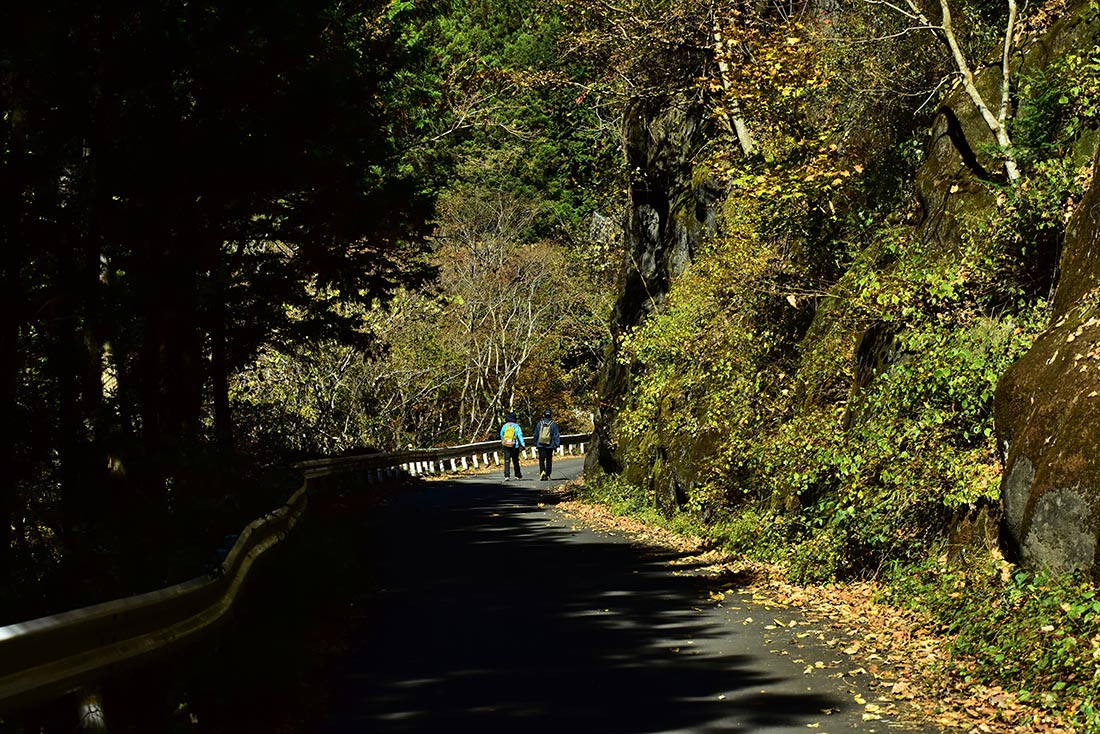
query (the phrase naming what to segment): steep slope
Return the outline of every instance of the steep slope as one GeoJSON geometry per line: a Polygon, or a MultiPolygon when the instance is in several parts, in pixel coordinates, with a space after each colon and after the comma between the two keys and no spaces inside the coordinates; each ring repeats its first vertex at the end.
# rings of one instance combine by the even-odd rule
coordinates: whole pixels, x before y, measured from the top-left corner
{"type": "MultiPolygon", "coordinates": [[[[1027,350],[1050,316],[1048,302],[1068,215],[1079,200],[1096,144],[1095,62],[1098,33],[1095,10],[1081,2],[1046,29],[1040,16],[1030,17],[1012,61],[1014,93],[1010,125],[1024,178],[1012,185],[990,129],[963,88],[954,88],[930,114],[908,98],[886,101],[853,92],[876,66],[932,56],[940,46],[902,47],[870,57],[839,51],[831,36],[817,46],[812,62],[782,58],[811,76],[802,86],[776,84],[776,98],[763,107],[776,125],[755,125],[768,153],[737,161],[719,127],[678,99],[627,120],[629,163],[635,181],[628,227],[626,272],[613,326],[617,338],[603,375],[596,443],[588,468],[621,475],[667,514],[686,511],[730,525],[731,542],[762,554],[794,548],[796,573],[820,577],[874,574],[893,560],[922,558],[944,541],[963,542],[975,518],[986,531],[999,518],[1000,458],[993,432],[993,395],[1001,375],[1027,350]],[[796,117],[800,135],[774,133],[796,117]],[[924,151],[918,162],[910,156],[917,142],[924,151]],[[909,137],[923,122],[926,136],[909,137]]],[[[1077,206],[1050,332],[1000,386],[997,424],[1012,443],[1007,484],[1010,538],[1025,539],[1039,501],[1026,493],[1071,485],[1029,475],[1052,420],[1079,426],[1070,409],[1085,387],[1025,366],[1051,359],[1043,345],[1068,338],[1091,316],[1079,308],[1090,289],[1091,220],[1077,206]],[[1029,412],[1018,407],[1034,397],[1046,407],[1029,412]]],[[[1067,524],[1088,538],[1064,553],[1024,551],[1025,557],[1060,566],[1077,564],[1095,548],[1097,505],[1084,493],[1046,533],[1060,535],[1067,524]]],[[[974,84],[987,100],[999,97],[1000,64],[977,68],[974,84]]],[[[826,31],[785,26],[773,46],[781,49],[806,45],[803,35],[826,31]]],[[[868,18],[832,15],[828,33],[851,32],[868,18]]],[[[944,69],[930,62],[921,79],[932,80],[944,69]]],[[[1058,507],[1056,494],[1043,505],[1042,518],[1058,507]]],[[[1070,452],[1064,459],[1096,474],[1070,452]]],[[[760,72],[741,67],[760,86],[760,72]]]]}

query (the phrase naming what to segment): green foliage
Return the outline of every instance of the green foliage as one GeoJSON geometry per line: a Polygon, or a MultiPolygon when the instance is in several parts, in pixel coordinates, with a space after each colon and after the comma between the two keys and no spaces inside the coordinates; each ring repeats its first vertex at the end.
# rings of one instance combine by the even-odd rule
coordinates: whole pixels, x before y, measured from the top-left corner
{"type": "Polygon", "coordinates": [[[634,517],[657,524],[662,524],[666,521],[656,511],[649,493],[617,476],[603,476],[581,486],[579,496],[585,500],[601,504],[617,515],[634,517]]]}
{"type": "MultiPolygon", "coordinates": [[[[781,266],[779,254],[743,237],[731,236],[710,244],[672,289],[665,309],[624,338],[619,358],[642,367],[631,404],[620,417],[619,431],[626,440],[637,439],[659,421],[665,432],[704,433],[726,433],[733,437],[729,444],[732,457],[743,439],[747,443],[769,406],[757,402],[769,393],[765,387],[787,379],[785,375],[772,369],[767,360],[775,353],[778,324],[770,324],[777,299],[767,292],[767,281],[781,266]],[[668,410],[668,405],[693,405],[692,411],[668,410]],[[744,278],[728,279],[729,272],[739,272],[744,278]]],[[[733,458],[728,466],[720,463],[713,469],[717,474],[736,469],[733,458]]]]}
{"type": "Polygon", "coordinates": [[[1087,128],[1095,129],[1100,121],[1100,46],[1094,46],[1089,50],[1070,53],[1055,60],[1047,69],[1025,75],[1019,85],[1020,106],[1012,126],[1015,144],[1019,148],[1022,160],[1040,161],[1051,158],[1061,158],[1070,152],[1070,147],[1087,128]]]}
{"type": "MultiPolygon", "coordinates": [[[[701,435],[716,437],[679,514],[713,517],[737,527],[769,527],[762,555],[788,545],[792,577],[810,580],[874,576],[893,562],[920,560],[960,506],[996,496],[1001,466],[992,434],[992,397],[1001,373],[1028,347],[1047,316],[1045,299],[1054,273],[1051,259],[1032,256],[1065,224],[1061,213],[1078,191],[1066,167],[1035,164],[1035,174],[1016,190],[1000,192],[1000,211],[963,220],[966,241],[953,251],[917,239],[903,193],[921,156],[892,136],[858,132],[850,121],[871,117],[894,133],[914,121],[898,98],[872,113],[868,97],[846,100],[846,106],[823,107],[823,99],[849,83],[848,68],[868,63],[855,74],[870,83],[884,57],[911,58],[911,41],[884,44],[886,51],[869,60],[852,47],[817,40],[794,22],[742,23],[726,33],[750,46],[759,65],[723,89],[744,103],[748,121],[766,119],[760,156],[743,160],[721,150],[699,161],[733,189],[724,213],[724,235],[704,247],[670,291],[661,310],[625,336],[618,355],[635,376],[629,401],[618,415],[617,434],[627,448],[626,461],[650,465],[657,457],[653,426],[661,425],[661,437],[701,435]],[[788,76],[814,80],[796,95],[783,93],[788,76]]],[[[859,32],[888,32],[881,19],[857,12],[852,26],[859,32]]],[[[918,85],[939,70],[910,61],[905,82],[918,85]]],[[[733,534],[750,542],[752,533],[733,534]]]]}
{"type": "Polygon", "coordinates": [[[804,426],[810,437],[783,431],[767,447],[762,467],[779,491],[798,492],[804,520],[813,536],[819,527],[829,539],[826,556],[810,556],[813,566],[797,560],[791,565],[797,575],[819,574],[823,566],[842,578],[876,572],[893,559],[917,559],[926,554],[929,539],[943,533],[955,508],[996,495],[1001,474],[992,432],[992,398],[999,376],[1030,342],[1031,333],[1008,319],[1000,322],[986,317],[963,329],[934,322],[901,333],[894,344],[900,359],[849,401],[846,430],[826,420],[804,426]]]}
{"type": "Polygon", "coordinates": [[[555,0],[553,6],[568,25],[570,57],[593,72],[590,91],[619,105],[650,102],[656,99],[668,99],[697,84],[700,68],[706,63],[710,44],[709,17],[715,10],[714,4],[703,0],[630,0],[620,3],[594,2],[590,0],[555,0]]]}
{"type": "Polygon", "coordinates": [[[1023,571],[997,558],[967,558],[968,564],[948,564],[934,559],[919,565],[894,568],[890,576],[889,601],[899,606],[916,609],[929,616],[952,641],[952,656],[947,672],[964,681],[1003,685],[1008,680],[1023,699],[1063,714],[1082,731],[1100,731],[1100,713],[1095,702],[1100,699],[1100,682],[1095,661],[1100,655],[1100,595],[1091,580],[1023,571]]]}
{"type": "Polygon", "coordinates": [[[488,5],[476,0],[459,0],[440,18],[433,35],[434,58],[441,76],[446,76],[442,113],[436,123],[433,156],[456,166],[448,189],[459,190],[481,187],[491,191],[505,191],[534,204],[537,215],[518,237],[528,241],[551,237],[582,244],[593,212],[610,212],[620,175],[617,131],[601,118],[598,100],[584,91],[593,73],[582,64],[563,62],[562,47],[566,32],[559,12],[553,5],[525,0],[488,5]]]}
{"type": "Polygon", "coordinates": [[[741,555],[751,560],[773,562],[784,555],[789,528],[785,517],[768,513],[758,513],[752,508],[747,507],[735,513],[723,513],[706,522],[697,513],[687,512],[669,516],[662,514],[655,506],[653,492],[628,482],[621,477],[605,475],[588,480],[578,489],[578,497],[584,501],[600,504],[615,514],[633,518],[655,527],[660,527],[681,534],[705,538],[709,544],[741,555]]]}
{"type": "Polygon", "coordinates": [[[400,160],[402,166],[433,173],[423,187],[438,197],[433,265],[436,278],[428,287],[401,291],[388,306],[344,311],[365,342],[352,351],[319,333],[304,348],[290,339],[265,352],[233,380],[236,414],[249,447],[277,447],[295,452],[335,452],[365,445],[387,448],[461,443],[490,436],[504,407],[534,416],[553,406],[564,426],[586,431],[584,396],[591,391],[606,338],[615,246],[608,238],[593,239],[588,232],[596,214],[611,215],[620,176],[615,128],[600,117],[599,101],[583,92],[592,75],[583,65],[562,60],[564,28],[557,8],[529,0],[489,3],[478,0],[458,0],[437,8],[418,2],[387,2],[376,21],[405,63],[387,88],[403,131],[416,141],[400,160]]]}

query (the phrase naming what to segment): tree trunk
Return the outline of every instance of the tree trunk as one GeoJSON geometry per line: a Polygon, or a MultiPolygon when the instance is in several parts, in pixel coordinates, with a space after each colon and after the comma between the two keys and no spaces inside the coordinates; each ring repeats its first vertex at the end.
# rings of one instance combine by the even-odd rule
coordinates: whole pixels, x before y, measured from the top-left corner
{"type": "Polygon", "coordinates": [[[0,593],[6,592],[12,584],[13,545],[12,520],[16,502],[15,446],[14,433],[17,423],[17,391],[19,368],[20,295],[23,245],[20,221],[12,204],[19,199],[19,181],[23,162],[22,115],[14,101],[15,78],[1,78],[10,113],[3,118],[3,125],[0,129],[0,145],[8,151],[6,163],[0,171],[0,262],[0,424],[3,428],[0,434],[0,465],[7,468],[0,477],[0,593]]]}
{"type": "Polygon", "coordinates": [[[81,578],[78,564],[88,559],[86,537],[89,529],[95,525],[94,510],[84,472],[86,462],[85,447],[87,440],[84,430],[84,417],[80,409],[79,392],[79,376],[82,362],[77,351],[77,334],[65,323],[73,319],[71,311],[65,310],[62,323],[54,322],[55,332],[51,337],[50,370],[54,376],[57,392],[57,451],[62,513],[62,536],[70,580],[81,578]]]}
{"type": "MultiPolygon", "coordinates": [[[[98,332],[100,316],[100,265],[101,243],[94,223],[97,207],[96,188],[89,162],[84,160],[86,194],[82,201],[67,201],[63,211],[74,212],[74,218],[64,223],[72,244],[60,248],[50,320],[46,325],[50,343],[50,366],[58,391],[58,454],[64,539],[68,555],[67,564],[74,580],[85,578],[80,564],[90,561],[90,547],[103,545],[90,536],[103,528],[102,520],[111,500],[105,496],[106,460],[99,457],[102,447],[97,436],[104,427],[102,383],[102,342],[98,332]]],[[[65,235],[58,233],[57,242],[65,243],[65,235]]]]}
{"type": "MultiPolygon", "coordinates": [[[[203,356],[202,335],[197,305],[197,265],[191,252],[197,240],[174,235],[166,251],[160,253],[151,270],[151,280],[146,284],[148,305],[152,315],[150,327],[151,335],[146,376],[148,382],[145,399],[153,404],[145,406],[146,413],[156,416],[155,431],[148,436],[154,442],[161,480],[170,476],[184,478],[192,470],[195,450],[200,444],[203,388],[206,372],[203,356]]],[[[186,490],[181,490],[176,498],[186,500],[186,490]]]]}
{"type": "Polygon", "coordinates": [[[227,335],[226,278],[223,269],[218,268],[218,281],[214,290],[215,296],[211,305],[210,328],[211,350],[210,365],[214,410],[214,433],[219,450],[227,456],[233,452],[233,433],[231,409],[229,397],[229,368],[227,335]]]}
{"type": "Polygon", "coordinates": [[[955,34],[948,0],[940,0],[942,22],[939,27],[932,24],[914,0],[905,0],[911,12],[908,17],[918,19],[923,27],[936,33],[947,46],[960,76],[965,91],[996,140],[1003,156],[1006,173],[1011,184],[1017,184],[1021,176],[1013,150],[1007,124],[1010,104],[1011,74],[1010,61],[1017,17],[1017,0],[1007,0],[1009,12],[1006,22],[1002,52],[1002,73],[998,114],[993,113],[977,88],[972,70],[955,34]]]}
{"type": "Polygon", "coordinates": [[[722,33],[717,13],[713,13],[712,36],[714,42],[715,56],[719,69],[720,80],[727,97],[730,112],[722,114],[723,120],[729,131],[735,133],[744,155],[751,156],[755,149],[755,145],[742,116],[739,101],[730,96],[730,72],[727,60],[722,33]]]}
{"type": "Polygon", "coordinates": [[[13,241],[11,223],[5,218],[0,235],[0,247],[4,260],[0,274],[0,391],[0,424],[4,427],[0,439],[0,465],[8,468],[0,478],[0,590],[8,590],[12,582],[12,550],[15,539],[12,535],[12,518],[16,508],[16,473],[10,469],[15,465],[15,441],[13,433],[17,423],[17,392],[19,356],[18,346],[20,325],[18,316],[20,312],[19,253],[21,248],[13,241]]]}
{"type": "Polygon", "coordinates": [[[964,88],[972,102],[995,137],[1005,159],[1005,168],[1010,182],[1016,183],[1020,177],[1018,167],[1011,149],[1012,143],[1007,129],[1006,122],[1009,95],[1008,91],[1010,82],[1008,61],[1011,50],[1011,44],[1016,16],[1016,6],[1014,0],[1010,0],[1010,14],[1006,27],[1001,86],[1001,103],[998,115],[994,115],[976,87],[973,74],[958,42],[953,28],[951,14],[947,0],[940,0],[943,17],[942,28],[945,38],[962,78],[964,88]]]}

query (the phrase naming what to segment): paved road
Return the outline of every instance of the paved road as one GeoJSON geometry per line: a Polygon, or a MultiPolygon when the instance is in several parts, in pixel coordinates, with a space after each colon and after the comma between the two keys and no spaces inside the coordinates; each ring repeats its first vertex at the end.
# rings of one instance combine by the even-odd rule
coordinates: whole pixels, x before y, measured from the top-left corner
{"type": "MultiPolygon", "coordinates": [[[[476,732],[480,734],[634,734],[668,732],[711,732],[764,734],[899,730],[887,720],[865,722],[849,682],[803,673],[804,666],[768,651],[782,643],[766,638],[761,625],[743,625],[748,610],[735,600],[720,606],[708,601],[702,578],[672,574],[673,553],[639,548],[623,539],[577,527],[539,494],[544,481],[507,481],[495,474],[432,482],[402,492],[370,512],[360,535],[363,571],[350,644],[341,653],[322,720],[308,730],[327,734],[476,732]]],[[[560,460],[554,467],[563,479],[580,471],[580,460],[560,460]]]]}

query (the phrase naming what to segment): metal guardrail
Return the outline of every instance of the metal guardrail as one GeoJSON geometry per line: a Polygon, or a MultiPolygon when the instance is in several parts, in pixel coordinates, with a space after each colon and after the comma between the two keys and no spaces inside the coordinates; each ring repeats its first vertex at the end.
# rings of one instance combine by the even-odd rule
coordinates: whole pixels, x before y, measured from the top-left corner
{"type": "MultiPolygon", "coordinates": [[[[246,526],[221,565],[213,573],[163,589],[0,628],[0,715],[65,695],[186,642],[224,618],[238,596],[254,563],[262,554],[283,540],[305,514],[313,479],[362,472],[372,482],[405,473],[413,475],[434,474],[499,463],[500,442],[494,441],[460,446],[329,458],[296,463],[305,480],[285,504],[246,526]]],[[[559,453],[583,453],[591,434],[564,435],[559,453]]]]}
{"type": "MultiPolygon", "coordinates": [[[[358,472],[367,471],[370,480],[381,480],[402,472],[415,476],[439,474],[501,464],[501,444],[498,440],[451,447],[428,449],[413,449],[397,452],[330,458],[303,462],[297,465],[309,479],[313,472],[328,473],[340,467],[353,465],[358,472]]],[[[590,442],[591,433],[561,435],[558,453],[562,455],[585,452],[585,445],[590,442]]],[[[524,458],[535,455],[533,445],[521,450],[524,458]]],[[[531,443],[534,437],[525,437],[525,442],[531,443]]]]}

